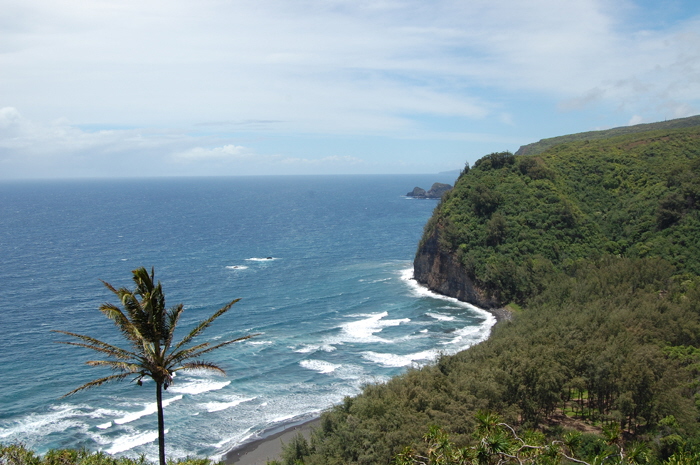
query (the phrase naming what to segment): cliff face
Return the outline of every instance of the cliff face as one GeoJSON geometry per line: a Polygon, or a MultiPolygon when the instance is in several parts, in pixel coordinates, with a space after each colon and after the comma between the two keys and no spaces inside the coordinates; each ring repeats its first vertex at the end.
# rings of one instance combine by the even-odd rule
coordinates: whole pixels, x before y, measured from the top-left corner
{"type": "Polygon", "coordinates": [[[475,285],[460,262],[451,254],[443,250],[439,245],[439,227],[435,227],[434,232],[422,243],[417,252],[414,261],[414,276],[417,281],[437,293],[470,303],[481,308],[489,309],[499,307],[499,303],[492,299],[487,297],[484,292],[475,285]]]}

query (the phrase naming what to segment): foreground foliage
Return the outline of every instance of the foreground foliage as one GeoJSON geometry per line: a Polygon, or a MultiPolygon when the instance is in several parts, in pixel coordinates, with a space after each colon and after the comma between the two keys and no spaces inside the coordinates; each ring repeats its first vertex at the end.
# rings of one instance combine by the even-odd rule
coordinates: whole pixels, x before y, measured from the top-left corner
{"type": "MultiPolygon", "coordinates": [[[[71,449],[51,449],[43,456],[38,456],[31,450],[20,444],[0,445],[0,465],[154,465],[143,457],[136,459],[122,457],[118,458],[102,452],[90,452],[84,449],[79,450],[71,449]]],[[[168,461],[169,465],[222,465],[221,462],[214,462],[207,459],[186,458],[175,461],[168,461]]]]}
{"type": "MultiPolygon", "coordinates": [[[[624,444],[618,427],[613,423],[603,430],[603,436],[593,441],[598,452],[586,461],[572,456],[581,448],[584,441],[583,434],[576,432],[569,432],[563,435],[562,439],[551,439],[536,431],[528,430],[521,435],[510,425],[498,421],[496,416],[481,412],[477,417],[479,423],[474,435],[475,439],[473,446],[458,447],[442,429],[432,426],[424,438],[427,447],[426,456],[420,455],[409,447],[394,457],[391,465],[539,465],[550,465],[566,463],[573,463],[585,465],[643,465],[652,462],[648,445],[643,443],[624,444]]],[[[663,461],[663,465],[697,465],[700,461],[700,452],[690,452],[680,451],[663,461]]]]}

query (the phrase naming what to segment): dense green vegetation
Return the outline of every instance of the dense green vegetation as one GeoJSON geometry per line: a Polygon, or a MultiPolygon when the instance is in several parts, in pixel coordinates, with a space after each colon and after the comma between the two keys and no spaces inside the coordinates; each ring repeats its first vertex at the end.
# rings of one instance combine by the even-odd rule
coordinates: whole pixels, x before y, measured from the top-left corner
{"type": "MultiPolygon", "coordinates": [[[[143,456],[137,459],[133,459],[122,457],[117,458],[102,452],[90,452],[84,449],[79,450],[73,449],[52,449],[43,456],[38,456],[31,450],[20,444],[4,445],[0,444],[0,464],[5,465],[154,465],[146,460],[143,456]]],[[[169,461],[169,465],[212,465],[216,463],[206,459],[187,458],[176,461],[169,461]]]]}
{"type": "Polygon", "coordinates": [[[592,131],[567,135],[544,139],[521,147],[516,153],[516,155],[537,155],[557,145],[564,143],[577,141],[605,139],[617,136],[660,130],[665,130],[697,126],[700,125],[700,115],[697,116],[675,119],[652,123],[619,127],[606,130],[592,131]]]}
{"type": "Polygon", "coordinates": [[[512,301],[524,303],[528,297],[540,291],[543,276],[581,258],[594,258],[607,254],[619,255],[632,258],[661,257],[689,275],[700,275],[700,127],[684,129],[651,132],[595,141],[583,141],[559,145],[537,157],[517,157],[507,153],[495,153],[482,158],[470,169],[465,170],[453,190],[445,197],[427,226],[426,237],[435,228],[440,228],[441,246],[457,256],[477,285],[504,303],[512,301]]]}
{"type": "Polygon", "coordinates": [[[367,386],[361,394],[326,412],[309,443],[299,436],[285,452],[282,462],[311,464],[372,463],[573,463],[639,463],[694,464],[700,456],[700,220],[700,127],[660,131],[558,145],[536,157],[519,157],[506,152],[488,155],[463,172],[454,189],[444,197],[426,228],[425,237],[438,233],[440,247],[459,258],[472,280],[502,302],[517,302],[523,309],[512,322],[499,323],[489,340],[457,355],[441,357],[434,365],[410,371],[384,384],[367,386]],[[504,423],[492,430],[483,430],[483,415],[498,415],[504,423]]]}

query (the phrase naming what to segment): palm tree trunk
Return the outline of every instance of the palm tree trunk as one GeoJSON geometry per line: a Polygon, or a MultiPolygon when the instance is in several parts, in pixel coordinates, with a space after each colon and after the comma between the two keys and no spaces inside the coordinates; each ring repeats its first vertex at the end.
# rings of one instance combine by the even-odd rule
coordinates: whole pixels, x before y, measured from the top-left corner
{"type": "Polygon", "coordinates": [[[162,401],[162,383],[156,382],[157,405],[158,425],[159,454],[160,465],[166,465],[165,452],[165,444],[164,437],[165,433],[164,426],[164,419],[162,401]]]}

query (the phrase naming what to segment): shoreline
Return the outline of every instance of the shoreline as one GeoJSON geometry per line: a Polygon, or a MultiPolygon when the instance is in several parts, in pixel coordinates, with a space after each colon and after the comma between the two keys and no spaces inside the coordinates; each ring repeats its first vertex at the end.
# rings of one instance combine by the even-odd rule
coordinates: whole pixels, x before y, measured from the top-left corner
{"type": "Polygon", "coordinates": [[[290,442],[298,434],[302,434],[308,440],[313,429],[319,426],[321,421],[319,416],[300,424],[292,425],[276,433],[249,442],[235,448],[224,454],[222,462],[228,465],[264,465],[268,462],[274,460],[279,460],[282,452],[282,445],[290,442]]]}
{"type": "MultiPolygon", "coordinates": [[[[227,465],[266,465],[269,461],[281,459],[282,448],[283,444],[288,444],[297,434],[301,433],[308,440],[313,429],[319,427],[321,421],[320,415],[311,419],[298,424],[293,424],[275,433],[262,437],[241,445],[224,454],[222,462],[227,465]]],[[[496,307],[498,308],[482,309],[492,314],[495,318],[496,322],[492,328],[507,321],[512,321],[514,315],[512,311],[505,307],[496,307]]]]}
{"type": "Polygon", "coordinates": [[[512,311],[505,307],[497,307],[499,308],[486,309],[482,309],[492,314],[496,319],[496,323],[494,327],[506,321],[512,321],[514,316],[512,311]]]}

